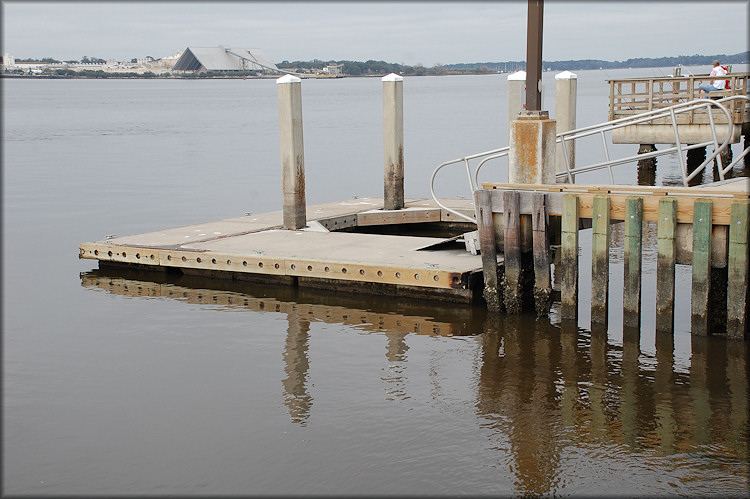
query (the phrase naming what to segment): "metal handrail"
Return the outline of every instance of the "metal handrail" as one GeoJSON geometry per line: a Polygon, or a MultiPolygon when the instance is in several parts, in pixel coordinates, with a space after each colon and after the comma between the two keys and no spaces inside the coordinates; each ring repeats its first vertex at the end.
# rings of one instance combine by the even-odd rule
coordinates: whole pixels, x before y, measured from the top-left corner
{"type": "MultiPolygon", "coordinates": [[[[568,182],[575,183],[574,175],[604,168],[608,169],[611,183],[615,185],[612,167],[677,152],[684,185],[688,186],[690,181],[707,167],[709,163],[716,159],[720,179],[724,181],[726,173],[732,169],[737,162],[748,154],[750,147],[746,149],[726,167],[723,166],[720,154],[729,144],[734,134],[734,124],[731,119],[731,113],[724,104],[734,100],[750,100],[747,96],[735,95],[716,100],[710,99],[699,99],[611,121],[556,134],[556,142],[562,145],[565,170],[556,174],[556,178],[567,178],[568,182]],[[668,117],[673,128],[675,137],[675,145],[665,149],[612,160],[609,154],[605,133],[618,129],[668,117]],[[696,144],[682,144],[678,134],[676,115],[683,113],[691,113],[702,108],[706,110],[709,118],[712,135],[712,140],[696,144]],[[590,136],[598,134],[602,137],[605,161],[582,167],[571,168],[566,144],[581,138],[590,136]],[[689,150],[706,147],[710,145],[715,149],[702,163],[689,174],[682,153],[689,150]],[[712,108],[723,113],[727,118],[727,134],[723,141],[719,144],[712,108]]],[[[434,171],[430,180],[430,192],[437,205],[460,218],[476,223],[476,220],[446,206],[439,201],[434,190],[434,183],[437,173],[445,167],[457,163],[464,163],[472,193],[478,189],[478,177],[480,169],[490,160],[508,156],[509,146],[467,156],[442,163],[434,171]],[[472,174],[470,170],[470,160],[482,158],[472,174]]]]}
{"type": "Polygon", "coordinates": [[[573,175],[608,167],[610,180],[614,185],[614,178],[612,172],[612,166],[618,165],[678,152],[684,185],[688,186],[690,181],[703,170],[711,162],[717,157],[719,175],[722,181],[729,168],[724,167],[721,161],[720,153],[728,146],[734,133],[734,124],[731,120],[731,112],[722,104],[737,99],[750,100],[745,96],[731,96],[719,100],[705,99],[699,99],[644,113],[603,123],[557,134],[557,142],[562,144],[564,152],[565,171],[556,174],[557,178],[567,178],[570,183],[574,183],[573,175]],[[602,134],[605,151],[605,156],[608,157],[607,143],[604,139],[604,133],[626,127],[645,123],[662,118],[669,118],[675,135],[675,146],[648,153],[639,154],[614,160],[609,160],[584,167],[570,168],[569,158],[564,144],[594,134],[602,134]],[[675,115],[692,112],[705,107],[709,118],[712,135],[712,140],[695,144],[682,144],[679,137],[675,115]],[[689,174],[685,171],[687,167],[681,153],[685,151],[705,147],[709,145],[714,146],[714,152],[699,166],[689,174]],[[716,132],[716,124],[710,109],[715,108],[727,117],[727,133],[720,145],[716,132]]]}
{"type": "Polygon", "coordinates": [[[472,193],[476,191],[478,183],[477,181],[478,169],[490,159],[494,159],[508,155],[509,149],[509,145],[502,148],[475,154],[444,162],[437,167],[433,172],[430,181],[430,192],[433,199],[438,206],[459,217],[467,220],[473,223],[477,223],[475,219],[467,216],[444,205],[438,199],[434,190],[434,181],[437,174],[441,169],[449,165],[460,163],[464,163],[469,180],[469,183],[472,193]],[[481,158],[484,157],[475,170],[474,176],[471,175],[469,161],[473,159],[481,158]]]}

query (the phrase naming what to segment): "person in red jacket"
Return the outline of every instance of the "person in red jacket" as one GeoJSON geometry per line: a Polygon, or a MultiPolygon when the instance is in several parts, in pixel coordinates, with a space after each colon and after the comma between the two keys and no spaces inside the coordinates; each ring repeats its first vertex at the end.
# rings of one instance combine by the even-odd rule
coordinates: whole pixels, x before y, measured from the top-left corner
{"type": "MultiPolygon", "coordinates": [[[[702,94],[717,90],[721,90],[725,89],[726,85],[726,80],[714,80],[710,83],[704,83],[699,86],[700,92],[702,94]]],[[[714,60],[713,64],[713,68],[710,74],[711,77],[726,76],[727,72],[727,69],[721,66],[719,60],[714,60]]]]}

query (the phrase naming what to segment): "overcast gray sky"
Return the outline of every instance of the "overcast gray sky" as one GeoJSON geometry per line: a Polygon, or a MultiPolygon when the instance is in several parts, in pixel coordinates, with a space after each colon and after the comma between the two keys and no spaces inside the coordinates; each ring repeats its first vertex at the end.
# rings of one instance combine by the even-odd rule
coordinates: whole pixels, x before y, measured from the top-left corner
{"type": "MultiPolygon", "coordinates": [[[[527,1],[443,2],[341,2],[175,2],[38,2],[2,1],[2,50],[18,58],[51,57],[62,60],[79,60],[84,56],[121,60],[147,56],[164,57],[190,46],[219,46],[261,49],[273,62],[300,60],[382,60],[393,63],[433,65],[437,63],[484,62],[525,59],[527,1]]],[[[748,50],[748,1],[720,2],[669,2],[594,1],[578,2],[547,0],[544,4],[543,59],[548,60],[590,59],[621,60],[632,58],[724,53],[732,54],[748,50]]]]}

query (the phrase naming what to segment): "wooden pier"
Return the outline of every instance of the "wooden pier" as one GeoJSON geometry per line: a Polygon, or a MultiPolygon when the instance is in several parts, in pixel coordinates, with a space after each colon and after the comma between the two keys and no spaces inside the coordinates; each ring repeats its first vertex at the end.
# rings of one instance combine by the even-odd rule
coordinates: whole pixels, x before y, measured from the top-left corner
{"type": "Polygon", "coordinates": [[[675,264],[682,263],[692,264],[691,325],[693,334],[707,335],[717,330],[717,325],[726,324],[727,336],[746,339],[748,326],[748,223],[750,212],[750,179],[746,178],[724,184],[699,188],[629,186],[543,185],[485,183],[475,194],[480,246],[483,257],[487,303],[491,309],[516,313],[533,302],[539,315],[549,312],[550,274],[550,245],[559,245],[559,267],[562,319],[577,321],[579,302],[578,233],[583,226],[592,228],[592,258],[591,323],[606,325],[608,311],[611,223],[625,223],[623,310],[624,327],[640,327],[641,307],[641,278],[643,225],[647,221],[658,224],[657,289],[657,331],[673,331],[675,264]],[[494,254],[503,253],[504,274],[501,280],[494,269],[494,254]]]}
{"type": "MultiPolygon", "coordinates": [[[[539,316],[550,311],[553,284],[552,267],[559,282],[562,320],[577,320],[579,303],[578,233],[581,229],[592,228],[592,288],[591,324],[607,324],[611,223],[625,223],[623,302],[624,327],[640,327],[643,223],[652,222],[658,225],[657,288],[657,330],[672,331],[674,320],[675,264],[692,264],[691,324],[693,334],[706,335],[716,330],[714,315],[725,323],[728,337],[746,338],[748,325],[748,216],[750,212],[750,178],[722,184],[697,188],[671,187],[501,184],[487,183],[475,195],[481,256],[469,253],[461,237],[475,227],[425,199],[408,199],[403,210],[382,210],[383,198],[365,198],[308,207],[308,227],[298,230],[282,229],[282,212],[246,216],[81,244],[79,258],[97,259],[103,265],[125,265],[151,270],[238,280],[256,280],[292,285],[472,303],[483,297],[490,310],[518,313],[535,308],[539,316]]],[[[473,217],[475,205],[469,200],[440,200],[446,206],[473,217]]]]}
{"type": "MultiPolygon", "coordinates": [[[[704,97],[715,99],[726,97],[749,95],[750,72],[728,74],[722,78],[710,77],[709,75],[671,76],[607,80],[610,86],[609,107],[609,121],[631,117],[647,112],[667,108],[674,105],[688,102],[704,97]],[[715,79],[725,79],[731,88],[713,91],[709,94],[699,94],[699,85],[715,79]]],[[[727,118],[722,112],[702,110],[675,115],[679,137],[685,143],[700,143],[712,140],[711,122],[716,123],[716,131],[722,141],[727,134],[727,118]]],[[[665,117],[650,123],[621,128],[615,131],[612,136],[613,143],[634,144],[671,144],[675,142],[675,132],[672,128],[670,117],[665,117]]],[[[735,128],[730,143],[739,143],[741,134],[747,136],[750,125],[750,104],[746,101],[732,101],[727,104],[735,128]]]]}
{"type": "MultiPolygon", "coordinates": [[[[405,199],[403,191],[403,79],[394,74],[383,78],[384,134],[384,197],[363,198],[306,207],[300,79],[285,77],[278,79],[282,159],[283,209],[276,212],[245,216],[84,243],[79,246],[79,258],[98,260],[101,266],[128,266],[149,270],[245,281],[249,280],[397,296],[407,296],[468,303],[483,300],[489,310],[516,314],[535,309],[538,316],[548,315],[553,299],[553,288],[560,290],[562,319],[578,320],[578,238],[580,229],[592,229],[591,324],[607,324],[611,226],[622,221],[625,227],[623,302],[624,327],[639,328],[641,317],[641,274],[644,222],[658,224],[657,331],[674,330],[675,264],[692,264],[691,324],[694,335],[706,335],[725,330],[730,338],[748,338],[748,213],[750,209],[750,180],[728,181],[700,188],[555,184],[555,124],[544,111],[524,115],[511,122],[512,136],[509,152],[509,175],[517,184],[486,183],[474,190],[474,200],[405,199]]],[[[736,88],[747,88],[745,79],[732,79],[736,88]]],[[[744,124],[745,104],[736,117],[744,124]]],[[[652,83],[649,103],[655,102],[652,83]]]]}

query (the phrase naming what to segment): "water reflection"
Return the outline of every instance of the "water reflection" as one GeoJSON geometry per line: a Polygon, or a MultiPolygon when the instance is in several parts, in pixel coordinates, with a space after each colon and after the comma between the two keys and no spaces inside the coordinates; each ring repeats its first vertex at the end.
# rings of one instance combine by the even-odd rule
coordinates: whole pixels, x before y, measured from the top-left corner
{"type": "Polygon", "coordinates": [[[591,458],[632,464],[646,456],[657,466],[665,466],[677,481],[710,479],[716,468],[739,490],[746,490],[748,458],[748,412],[747,343],[720,341],[708,338],[693,338],[693,357],[689,372],[674,370],[674,337],[660,334],[656,339],[656,356],[651,358],[641,352],[638,331],[625,331],[621,347],[607,342],[606,330],[587,332],[569,328],[557,328],[540,321],[498,317],[488,319],[485,327],[477,405],[479,415],[488,420],[493,440],[508,439],[507,454],[499,464],[513,469],[518,493],[536,495],[559,490],[572,469],[562,458],[572,448],[580,449],[591,458]]]}
{"type": "Polygon", "coordinates": [[[309,367],[309,360],[308,356],[310,321],[299,316],[297,309],[293,307],[287,314],[288,327],[283,355],[284,368],[287,378],[282,381],[284,388],[284,400],[289,412],[291,420],[296,423],[304,424],[309,417],[312,404],[312,398],[308,392],[307,385],[309,367]]]}
{"type": "MultiPolygon", "coordinates": [[[[280,384],[290,419],[304,427],[314,409],[307,381],[316,368],[309,356],[311,322],[343,324],[383,336],[384,356],[389,365],[380,378],[386,383],[386,399],[399,402],[410,398],[410,390],[419,389],[418,376],[407,369],[410,351],[430,345],[409,340],[413,335],[442,336],[466,335],[478,345],[476,388],[465,394],[499,473],[508,473],[517,495],[538,495],[571,491],[571,484],[589,482],[598,474],[605,474],[610,485],[622,470],[648,469],[666,478],[659,485],[642,479],[629,490],[663,493],[741,494],[747,490],[749,457],[748,343],[710,337],[691,337],[692,355],[688,366],[675,365],[675,337],[663,334],[656,335],[654,356],[641,350],[639,330],[624,330],[621,343],[612,342],[604,328],[588,331],[566,324],[560,326],[532,317],[489,314],[477,307],[432,307],[409,301],[332,295],[292,288],[255,285],[190,278],[147,280],[128,271],[92,270],[80,276],[84,286],[126,296],[160,296],[231,309],[241,308],[285,314],[288,325],[281,357],[285,375],[280,384]]],[[[454,399],[432,401],[444,408],[456,403],[454,399]]],[[[445,396],[433,391],[433,399],[445,396]]],[[[464,357],[450,362],[467,362],[464,357]]]]}

